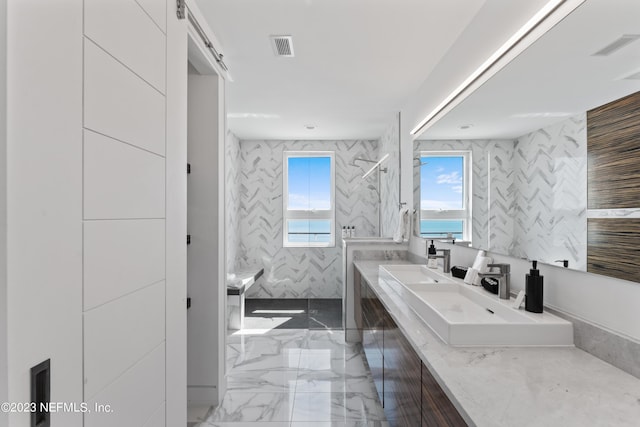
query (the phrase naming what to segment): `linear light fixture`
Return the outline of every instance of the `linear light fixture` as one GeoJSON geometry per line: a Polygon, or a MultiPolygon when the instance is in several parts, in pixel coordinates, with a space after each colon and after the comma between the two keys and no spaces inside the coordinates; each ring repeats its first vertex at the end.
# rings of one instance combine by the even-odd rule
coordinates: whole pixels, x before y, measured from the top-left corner
{"type": "Polygon", "coordinates": [[[362,179],[365,179],[371,174],[389,157],[389,153],[387,153],[368,170],[362,177],[362,179]]]}
{"type": "MultiPolygon", "coordinates": [[[[521,42],[523,38],[538,26],[567,0],[551,0],[544,6],[529,20],[519,29],[482,64],[470,75],[413,129],[410,134],[415,135],[421,131],[434,117],[442,111],[463,92],[469,87],[495,64],[514,47],[521,42]]],[[[580,0],[576,6],[584,2],[586,0],[580,0]]]]}

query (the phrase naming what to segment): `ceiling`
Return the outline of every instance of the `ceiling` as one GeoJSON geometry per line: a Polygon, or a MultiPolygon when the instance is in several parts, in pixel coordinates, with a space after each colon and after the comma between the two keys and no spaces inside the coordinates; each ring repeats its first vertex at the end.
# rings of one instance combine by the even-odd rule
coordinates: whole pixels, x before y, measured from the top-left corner
{"type": "Polygon", "coordinates": [[[640,71],[640,40],[635,41],[608,56],[591,56],[624,34],[640,34],[640,0],[588,0],[444,117],[422,134],[419,139],[458,139],[515,138],[640,90],[640,74],[634,80],[624,78],[640,71]],[[466,125],[472,125],[467,129],[460,129],[466,125]]]}
{"type": "Polygon", "coordinates": [[[377,139],[414,91],[420,86],[484,4],[484,0],[198,0],[198,5],[221,44],[233,81],[227,85],[228,128],[242,139],[377,139]],[[292,35],[295,58],[279,58],[275,56],[269,40],[270,35],[292,35]],[[316,128],[311,130],[307,129],[308,124],[316,128]]]}

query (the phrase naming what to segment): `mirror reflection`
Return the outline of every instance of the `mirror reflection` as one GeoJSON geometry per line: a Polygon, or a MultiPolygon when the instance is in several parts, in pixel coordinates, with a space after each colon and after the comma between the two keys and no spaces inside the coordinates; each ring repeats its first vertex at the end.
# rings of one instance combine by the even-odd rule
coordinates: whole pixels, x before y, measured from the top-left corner
{"type": "MultiPolygon", "coordinates": [[[[414,143],[414,208],[420,212],[420,225],[413,229],[422,237],[451,237],[468,242],[473,247],[590,272],[588,231],[591,217],[599,213],[588,204],[594,197],[588,194],[589,164],[593,167],[588,142],[588,111],[640,91],[640,39],[628,36],[640,33],[640,1],[617,0],[613,1],[587,1],[449,113],[423,133],[414,143]]],[[[620,206],[610,205],[617,212],[620,206]]]]}

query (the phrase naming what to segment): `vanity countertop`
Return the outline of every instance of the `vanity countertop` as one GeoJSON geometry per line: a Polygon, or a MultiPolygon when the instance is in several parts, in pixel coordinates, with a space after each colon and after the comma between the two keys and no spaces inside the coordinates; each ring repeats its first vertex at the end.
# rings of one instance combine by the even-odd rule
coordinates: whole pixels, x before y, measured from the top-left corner
{"type": "Polygon", "coordinates": [[[415,350],[470,425],[495,427],[500,426],[577,426],[638,426],[640,422],[640,380],[633,376],[575,347],[452,347],[443,342],[431,330],[394,291],[378,280],[378,267],[382,264],[408,264],[406,261],[376,261],[358,260],[353,263],[377,295],[415,350]]]}

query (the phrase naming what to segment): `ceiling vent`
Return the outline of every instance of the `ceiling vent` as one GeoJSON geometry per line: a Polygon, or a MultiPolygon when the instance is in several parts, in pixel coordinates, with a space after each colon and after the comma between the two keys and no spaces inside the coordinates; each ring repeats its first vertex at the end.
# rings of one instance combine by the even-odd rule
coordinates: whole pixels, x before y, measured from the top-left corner
{"type": "Polygon", "coordinates": [[[621,49],[631,43],[640,38],[640,34],[625,34],[600,50],[591,55],[594,56],[608,56],[621,49]]]}
{"type": "Polygon", "coordinates": [[[623,78],[625,80],[640,80],[640,71],[632,74],[623,78]]]}
{"type": "Polygon", "coordinates": [[[294,53],[292,41],[292,36],[284,35],[279,35],[277,36],[271,36],[272,45],[274,50],[275,55],[279,57],[294,57],[294,53]]]}

